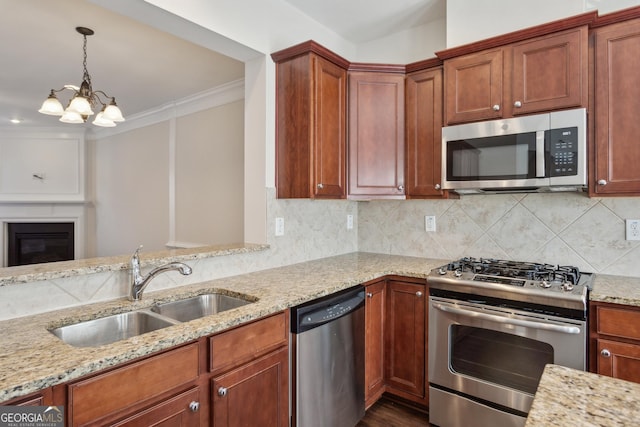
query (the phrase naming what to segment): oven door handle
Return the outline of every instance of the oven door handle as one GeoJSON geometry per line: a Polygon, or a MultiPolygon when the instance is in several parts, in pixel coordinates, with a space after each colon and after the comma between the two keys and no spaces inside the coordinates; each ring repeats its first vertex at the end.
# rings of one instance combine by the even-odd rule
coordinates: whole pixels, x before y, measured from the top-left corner
{"type": "Polygon", "coordinates": [[[552,324],[516,319],[510,318],[484,313],[472,312],[438,303],[432,303],[432,307],[433,307],[441,311],[482,320],[494,321],[499,323],[532,328],[569,334],[580,334],[581,331],[579,327],[575,326],[563,326],[552,324]]]}

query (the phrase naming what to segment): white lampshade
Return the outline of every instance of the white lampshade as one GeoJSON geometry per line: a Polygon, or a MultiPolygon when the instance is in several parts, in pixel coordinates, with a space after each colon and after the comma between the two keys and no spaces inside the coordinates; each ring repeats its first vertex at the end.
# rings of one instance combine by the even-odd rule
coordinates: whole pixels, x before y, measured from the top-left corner
{"type": "Polygon", "coordinates": [[[116,125],[113,121],[105,117],[105,113],[101,110],[96,116],[93,122],[92,123],[97,126],[104,127],[115,127],[116,125]]]}
{"type": "Polygon", "coordinates": [[[77,113],[80,115],[84,115],[86,116],[94,114],[91,108],[91,106],[87,98],[80,96],[75,96],[71,101],[65,112],[68,111],[77,113]]]}
{"type": "Polygon", "coordinates": [[[121,122],[125,121],[125,120],[119,107],[114,103],[109,104],[104,110],[104,116],[108,119],[114,122],[121,122]]]}
{"type": "Polygon", "coordinates": [[[64,112],[64,108],[55,95],[52,94],[44,101],[41,107],[38,111],[43,114],[59,116],[62,116],[64,112]]]}
{"type": "Polygon", "coordinates": [[[62,122],[67,123],[77,124],[84,123],[84,120],[80,114],[76,112],[71,111],[67,111],[70,109],[67,109],[59,120],[62,122]]]}

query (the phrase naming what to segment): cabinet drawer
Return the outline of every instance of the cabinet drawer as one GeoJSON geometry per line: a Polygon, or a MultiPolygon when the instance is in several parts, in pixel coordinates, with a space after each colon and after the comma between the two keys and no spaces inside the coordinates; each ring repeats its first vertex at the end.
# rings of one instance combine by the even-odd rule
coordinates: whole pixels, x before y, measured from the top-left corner
{"type": "Polygon", "coordinates": [[[72,426],[88,425],[101,418],[111,415],[124,416],[137,403],[142,402],[197,379],[199,374],[198,363],[198,343],[194,343],[102,374],[69,385],[68,394],[68,415],[72,426]]]}
{"type": "Polygon", "coordinates": [[[288,326],[288,311],[280,313],[214,336],[210,338],[210,364],[212,372],[220,372],[246,362],[280,346],[287,345],[289,333],[288,326]]]}
{"type": "Polygon", "coordinates": [[[620,308],[597,306],[597,333],[633,339],[640,339],[640,311],[630,310],[620,308]]]}

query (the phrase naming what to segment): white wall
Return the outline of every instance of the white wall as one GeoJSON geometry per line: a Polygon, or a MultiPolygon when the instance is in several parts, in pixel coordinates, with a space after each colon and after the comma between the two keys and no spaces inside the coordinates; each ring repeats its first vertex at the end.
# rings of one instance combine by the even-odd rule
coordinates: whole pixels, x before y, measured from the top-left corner
{"type": "Polygon", "coordinates": [[[448,48],[465,44],[571,16],[596,9],[602,14],[608,13],[629,7],[640,5],[640,1],[635,0],[520,0],[447,0],[446,44],[448,48]]]}

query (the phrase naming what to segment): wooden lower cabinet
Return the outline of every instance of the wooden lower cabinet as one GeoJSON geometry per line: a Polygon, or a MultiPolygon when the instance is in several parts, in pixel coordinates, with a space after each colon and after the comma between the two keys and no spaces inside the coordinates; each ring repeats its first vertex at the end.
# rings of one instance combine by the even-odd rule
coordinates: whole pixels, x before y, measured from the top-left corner
{"type": "Polygon", "coordinates": [[[118,427],[168,427],[197,426],[201,426],[199,408],[200,390],[196,387],[171,398],[163,401],[156,405],[112,425],[118,427]]]}
{"type": "Polygon", "coordinates": [[[288,348],[283,348],[232,371],[214,378],[212,382],[212,395],[213,423],[214,427],[253,426],[262,426],[285,427],[289,425],[288,348]]]}
{"type": "Polygon", "coordinates": [[[421,403],[427,403],[426,370],[426,285],[395,280],[389,280],[387,287],[387,300],[385,348],[385,371],[387,390],[401,397],[421,403]]]}
{"type": "Polygon", "coordinates": [[[197,385],[199,374],[199,342],[194,342],[97,375],[68,384],[67,409],[68,426],[122,425],[175,425],[188,426],[199,425],[199,407],[191,409],[192,404],[201,405],[197,385]],[[188,395],[196,400],[175,399],[187,390],[194,392],[188,395]],[[163,420],[173,419],[167,424],[159,423],[163,420]],[[184,412],[194,412],[188,418],[184,412]]]}
{"type": "Polygon", "coordinates": [[[613,304],[592,302],[590,306],[591,340],[591,357],[590,370],[599,374],[640,383],[640,308],[613,304]]]}
{"type": "Polygon", "coordinates": [[[366,295],[365,312],[365,394],[367,407],[374,403],[385,392],[422,406],[428,406],[427,353],[427,288],[425,280],[406,278],[392,277],[387,280],[370,283],[365,288],[366,295]]]}
{"type": "Polygon", "coordinates": [[[365,399],[367,408],[377,401],[384,391],[385,382],[384,361],[385,328],[384,326],[386,299],[386,280],[381,280],[365,287],[366,298],[365,301],[365,399]]]}

